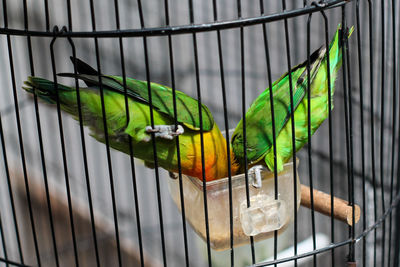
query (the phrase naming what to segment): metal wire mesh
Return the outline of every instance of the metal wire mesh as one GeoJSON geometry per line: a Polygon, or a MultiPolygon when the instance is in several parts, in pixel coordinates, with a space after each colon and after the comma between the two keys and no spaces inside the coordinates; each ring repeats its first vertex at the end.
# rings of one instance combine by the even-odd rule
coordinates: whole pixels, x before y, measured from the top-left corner
{"type": "MultiPolygon", "coordinates": [[[[0,132],[2,152],[0,186],[0,265],[9,266],[167,266],[241,266],[245,265],[262,266],[341,266],[355,262],[362,266],[399,266],[399,212],[395,213],[399,199],[398,97],[399,93],[399,6],[397,1],[332,0],[319,2],[301,1],[171,1],[11,1],[3,0],[0,9],[2,18],[0,26],[0,79],[2,86],[0,101],[0,132]],[[223,252],[212,251],[210,244],[208,208],[214,204],[204,197],[207,242],[202,241],[185,219],[185,210],[191,209],[181,199],[181,213],[171,200],[167,188],[168,173],[159,167],[155,156],[155,169],[149,169],[131,155],[134,148],[130,142],[130,156],[111,150],[105,130],[105,146],[94,140],[83,125],[81,110],[78,123],[62,112],[58,102],[55,108],[30,97],[20,89],[27,76],[39,76],[58,82],[72,85],[70,81],[55,74],[62,72],[76,72],[69,63],[69,56],[83,58],[101,72],[165,84],[188,94],[209,107],[217,123],[226,133],[229,146],[229,129],[233,129],[254,99],[279,76],[310,56],[313,49],[326,45],[339,24],[356,27],[353,36],[343,44],[343,66],[337,79],[332,111],[326,121],[303,149],[292,156],[301,160],[298,169],[293,167],[295,177],[298,171],[302,183],[329,193],[361,207],[361,221],[353,227],[303,208],[293,214],[293,222],[283,234],[266,240],[235,248],[233,238],[233,219],[230,217],[230,250],[223,252]],[[308,238],[309,246],[305,248],[298,244],[308,238]],[[289,254],[280,253],[289,247],[289,254]]],[[[105,116],[103,89],[100,84],[103,118],[105,116]]],[[[180,196],[182,197],[182,173],[179,167],[180,196]]],[[[204,177],[204,140],[201,144],[204,177]]],[[[153,142],[152,151],[157,152],[157,143],[153,142]]],[[[77,88],[80,82],[76,80],[72,83],[77,88]]],[[[247,182],[247,203],[250,196],[247,182]]],[[[231,191],[227,201],[233,201],[231,191]]]]}

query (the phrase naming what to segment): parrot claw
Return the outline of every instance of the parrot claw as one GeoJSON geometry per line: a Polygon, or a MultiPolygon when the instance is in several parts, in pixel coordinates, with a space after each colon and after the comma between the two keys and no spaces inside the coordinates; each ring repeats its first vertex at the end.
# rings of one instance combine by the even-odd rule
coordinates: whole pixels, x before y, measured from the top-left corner
{"type": "Polygon", "coordinates": [[[252,186],[256,188],[261,188],[262,184],[261,170],[263,170],[266,168],[262,165],[256,165],[252,167],[248,170],[249,175],[250,174],[254,174],[250,177],[252,177],[252,186]]]}
{"type": "Polygon", "coordinates": [[[181,125],[177,125],[177,129],[175,131],[175,125],[155,125],[153,129],[151,126],[147,126],[144,130],[148,133],[155,133],[155,137],[158,137],[166,139],[171,140],[176,136],[180,135],[184,133],[184,129],[181,125]]]}
{"type": "Polygon", "coordinates": [[[172,172],[168,172],[170,178],[174,180],[178,179],[178,175],[177,175],[172,172]]]}

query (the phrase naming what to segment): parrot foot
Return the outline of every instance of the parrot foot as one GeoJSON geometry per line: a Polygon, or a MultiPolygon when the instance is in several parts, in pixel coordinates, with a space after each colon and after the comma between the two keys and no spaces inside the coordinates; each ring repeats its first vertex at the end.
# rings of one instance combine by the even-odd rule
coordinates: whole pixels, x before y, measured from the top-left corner
{"type": "Polygon", "coordinates": [[[251,182],[252,182],[252,186],[256,188],[261,188],[262,184],[261,170],[265,170],[266,168],[262,165],[256,165],[252,167],[248,170],[249,175],[250,174],[253,174],[253,178],[251,182]]]}
{"type": "Polygon", "coordinates": [[[158,137],[166,139],[171,140],[176,136],[180,135],[184,133],[184,128],[180,125],[177,126],[177,129],[175,129],[175,125],[155,125],[153,129],[151,126],[147,126],[144,130],[148,133],[155,133],[155,137],[158,137]]]}
{"type": "Polygon", "coordinates": [[[176,175],[172,172],[168,172],[170,178],[174,180],[178,179],[178,176],[176,175]]]}

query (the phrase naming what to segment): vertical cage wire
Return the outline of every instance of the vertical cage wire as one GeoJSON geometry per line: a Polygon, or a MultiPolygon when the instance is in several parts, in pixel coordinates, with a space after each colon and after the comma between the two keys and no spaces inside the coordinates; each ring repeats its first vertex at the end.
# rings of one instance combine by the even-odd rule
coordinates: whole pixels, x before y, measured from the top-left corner
{"type": "MultiPolygon", "coordinates": [[[[259,1],[259,6],[243,1],[131,1],[45,1],[41,3],[2,1],[1,5],[0,52],[3,63],[0,67],[0,80],[3,87],[0,100],[1,172],[0,206],[1,262],[5,266],[126,266],[132,263],[143,266],[227,266],[278,266],[284,263],[294,266],[336,266],[354,262],[364,266],[397,266],[399,262],[398,224],[399,174],[398,120],[399,72],[399,4],[395,1],[356,0],[298,1],[259,1]],[[293,175],[310,187],[311,211],[301,208],[293,213],[293,222],[283,234],[274,233],[270,240],[258,242],[251,236],[246,246],[235,247],[233,191],[232,174],[228,167],[228,194],[226,201],[229,217],[229,249],[225,253],[212,250],[210,226],[213,219],[208,211],[214,207],[203,179],[203,206],[206,241],[201,240],[186,220],[188,210],[193,208],[185,202],[184,179],[179,136],[173,141],[178,154],[177,173],[179,188],[180,207],[175,207],[168,193],[169,173],[159,167],[156,135],[151,133],[151,145],[154,156],[153,171],[134,158],[135,148],[132,138],[128,138],[128,156],[111,149],[107,127],[106,108],[102,73],[123,76],[125,118],[130,118],[127,77],[146,80],[149,99],[150,126],[154,127],[153,103],[151,81],[172,87],[173,101],[173,124],[178,127],[176,90],[181,90],[197,100],[200,119],[202,178],[206,176],[206,156],[201,104],[207,105],[226,136],[228,166],[232,163],[229,131],[243,118],[244,144],[247,134],[245,115],[250,105],[258,95],[283,73],[289,71],[289,95],[293,107],[293,87],[290,69],[306,59],[307,90],[310,90],[310,58],[312,51],[320,46],[327,47],[339,22],[344,28],[354,26],[354,32],[350,39],[341,38],[343,64],[336,80],[333,101],[328,97],[328,119],[312,137],[310,119],[308,123],[307,145],[296,153],[293,134],[293,175]],[[104,133],[104,145],[89,137],[90,131],[85,127],[79,86],[84,85],[76,78],[68,84],[76,88],[78,117],[76,122],[63,112],[60,102],[56,101],[55,108],[44,104],[35,94],[32,99],[20,88],[28,75],[44,77],[57,83],[67,83],[66,79],[56,75],[61,72],[79,73],[69,62],[69,56],[74,63],[79,57],[97,68],[98,72],[104,133]],[[346,199],[353,208],[353,227],[314,212],[314,188],[331,194],[331,213],[335,209],[334,196],[346,199]],[[360,223],[354,221],[354,205],[362,207],[360,223]],[[302,246],[309,237],[309,248],[302,246]],[[282,254],[283,249],[290,249],[290,254],[282,254]]],[[[243,146],[245,156],[246,204],[250,207],[249,163],[243,146]]],[[[278,172],[274,171],[275,200],[279,198],[278,172]]],[[[296,130],[294,112],[290,117],[292,133],[296,130]]],[[[276,166],[276,138],[272,138],[274,161],[276,166]]],[[[270,90],[271,115],[274,119],[274,101],[270,90]]],[[[293,190],[296,207],[297,183],[293,182],[293,190]]],[[[332,77],[327,73],[329,96],[332,77]]],[[[309,104],[307,111],[308,117],[313,117],[309,104]]],[[[329,48],[327,64],[329,70],[329,48]]]]}

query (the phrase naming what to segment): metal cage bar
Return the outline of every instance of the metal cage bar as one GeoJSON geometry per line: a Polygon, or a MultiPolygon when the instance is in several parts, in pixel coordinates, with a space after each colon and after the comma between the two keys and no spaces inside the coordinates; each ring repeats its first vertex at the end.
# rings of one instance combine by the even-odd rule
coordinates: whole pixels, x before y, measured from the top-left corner
{"type": "MultiPolygon", "coordinates": [[[[130,264],[126,259],[131,253],[142,267],[150,259],[164,266],[178,264],[190,266],[200,263],[212,266],[222,254],[212,250],[213,203],[208,194],[206,178],[206,147],[202,105],[209,102],[217,123],[224,122],[228,180],[226,205],[229,216],[229,251],[224,262],[232,266],[240,265],[241,248],[235,246],[235,225],[240,219],[233,216],[238,207],[234,202],[234,174],[229,166],[233,164],[230,129],[238,117],[243,119],[244,188],[246,207],[250,207],[252,196],[249,170],[253,164],[248,159],[248,130],[246,126],[246,111],[254,95],[253,80],[264,80],[262,85],[272,89],[274,79],[281,70],[288,72],[290,107],[294,106],[294,88],[291,71],[300,55],[306,59],[306,100],[311,103],[311,54],[316,42],[325,47],[327,56],[328,116],[323,139],[312,139],[311,104],[307,105],[307,144],[303,152],[296,150],[296,135],[291,134],[293,176],[306,175],[301,181],[309,183],[311,210],[306,217],[295,209],[292,215],[293,225],[289,226],[290,237],[281,237],[275,229],[267,260],[255,237],[250,236],[245,247],[247,264],[254,266],[269,266],[289,262],[301,267],[303,259],[312,260],[313,267],[320,265],[320,255],[328,265],[335,266],[344,262],[351,264],[395,266],[399,263],[399,231],[395,226],[400,220],[398,206],[400,200],[399,187],[399,76],[398,3],[393,1],[358,0],[354,1],[334,0],[292,3],[277,1],[275,12],[261,0],[258,7],[252,7],[240,0],[230,1],[228,7],[214,0],[202,4],[205,8],[201,11],[195,1],[187,1],[187,7],[172,0],[159,1],[159,25],[154,21],[150,11],[156,4],[139,0],[128,7],[121,1],[113,0],[112,27],[103,29],[94,0],[87,1],[91,29],[87,30],[75,23],[74,8],[83,4],[63,0],[68,27],[53,27],[52,2],[43,0],[43,24],[38,30],[29,18],[36,15],[26,0],[22,2],[22,27],[12,21],[10,8],[18,5],[2,0],[3,23],[0,27],[0,46],[4,39],[9,76],[3,84],[10,84],[0,93],[10,97],[9,108],[13,108],[15,119],[0,109],[0,136],[5,187],[0,203],[1,262],[8,266],[45,266],[53,263],[57,266],[65,265],[63,252],[71,250],[71,265],[85,266],[83,243],[96,255],[89,261],[98,266],[117,264],[122,267],[130,264]],[[178,86],[192,84],[192,96],[198,101],[200,148],[205,239],[200,245],[195,237],[196,229],[187,225],[188,210],[192,208],[186,201],[185,177],[183,173],[180,138],[175,137],[173,149],[177,154],[177,178],[180,206],[172,212],[171,201],[166,201],[164,190],[167,186],[157,153],[159,146],[155,133],[151,133],[151,147],[154,157],[154,188],[150,189],[156,200],[156,211],[151,210],[144,196],[142,170],[135,161],[135,140],[128,136],[129,187],[129,212],[119,200],[126,180],[120,182],[108,130],[105,84],[102,71],[110,70],[111,66],[121,73],[126,123],[127,128],[131,118],[128,77],[132,69],[145,78],[149,105],[149,126],[155,128],[153,81],[165,80],[170,82],[172,92],[173,124],[178,129],[178,86]],[[86,140],[84,112],[77,75],[77,55],[82,43],[94,40],[92,53],[96,61],[104,136],[104,165],[107,169],[106,195],[96,194],[97,180],[89,165],[91,141],[86,140]],[[26,108],[32,112],[37,155],[37,161],[31,159],[30,138],[26,136],[24,106],[18,91],[20,75],[41,75],[42,67],[36,54],[37,40],[47,40],[50,57],[47,72],[55,82],[58,136],[57,148],[52,148],[46,139],[48,118],[42,117],[48,107],[41,107],[38,93],[33,95],[33,106],[26,108]],[[65,40],[74,66],[79,144],[82,151],[81,169],[86,191],[82,194],[88,209],[88,235],[83,237],[80,225],[80,206],[74,198],[79,190],[74,177],[74,162],[69,151],[69,120],[62,113],[63,107],[59,100],[58,69],[64,69],[62,62],[65,52],[55,46],[65,40]],[[323,226],[314,208],[316,199],[314,189],[321,185],[323,179],[326,185],[323,189],[330,192],[330,213],[336,210],[334,195],[345,198],[353,213],[348,227],[336,222],[334,218],[326,219],[323,226]],[[354,24],[355,37],[339,36],[343,62],[336,86],[335,98],[338,108],[333,109],[331,82],[329,48],[331,27],[339,21],[343,29],[354,24]],[[59,191],[54,182],[61,183],[66,200],[64,214],[68,227],[68,249],[58,233],[62,223],[58,221],[60,205],[54,197],[59,191]],[[109,65],[101,41],[117,40],[117,63],[109,65]],[[43,201],[37,199],[34,171],[30,164],[36,162],[42,177],[43,201]],[[123,29],[125,7],[137,11],[133,17],[140,26],[123,29]],[[280,243],[291,244],[292,256],[280,256],[280,243]],[[56,178],[49,148],[60,157],[56,178]],[[319,248],[317,234],[322,231],[328,236],[328,244],[319,248]],[[300,243],[307,234],[311,238],[309,250],[303,251],[300,243]],[[361,207],[362,225],[356,225],[355,212],[358,203],[361,207]],[[49,232],[47,249],[40,235],[46,225],[49,232]],[[154,51],[153,40],[166,40],[159,52],[154,51]],[[187,18],[188,24],[175,24],[177,13],[187,18]],[[43,203],[46,220],[39,219],[38,203],[43,203]],[[24,51],[26,71],[20,65],[19,51],[24,51]],[[142,49],[134,49],[129,45],[136,40],[142,41],[142,49]],[[109,209],[94,205],[100,200],[111,203],[109,209]],[[326,164],[325,177],[317,178],[321,173],[319,164],[326,164]],[[258,52],[265,53],[259,63],[252,55],[258,52]],[[141,63],[134,62],[135,52],[144,57],[141,63]],[[23,39],[27,50],[20,50],[18,39],[23,39]],[[208,52],[212,61],[204,63],[202,57],[208,52]],[[13,178],[18,176],[22,178],[22,190],[13,178]],[[188,50],[189,65],[181,59],[188,50]],[[162,73],[152,73],[161,66],[167,70],[162,73]],[[302,158],[305,167],[297,164],[296,157],[302,158]],[[103,248],[108,241],[112,250],[103,248]],[[157,62],[152,57],[153,53],[160,57],[157,62]],[[22,228],[24,217],[29,225],[22,228]],[[109,210],[112,216],[103,220],[109,210]],[[232,18],[226,15],[230,7],[232,18]],[[215,51],[207,51],[207,44],[215,51]],[[125,52],[132,48],[132,56],[125,52]],[[335,146],[336,140],[344,142],[335,146]],[[177,236],[172,241],[171,232],[177,236]],[[107,258],[108,253],[117,257],[107,258]],[[319,20],[324,24],[315,26],[319,20]],[[318,29],[322,35],[314,34],[318,29]]],[[[277,167],[277,138],[275,124],[274,92],[269,90],[272,124],[273,165],[277,167]]],[[[273,170],[275,200],[279,200],[278,170],[273,170]]],[[[294,112],[290,111],[290,131],[295,134],[297,127],[294,112]]],[[[298,186],[294,178],[293,187],[294,197],[293,206],[297,206],[298,186]]]]}

